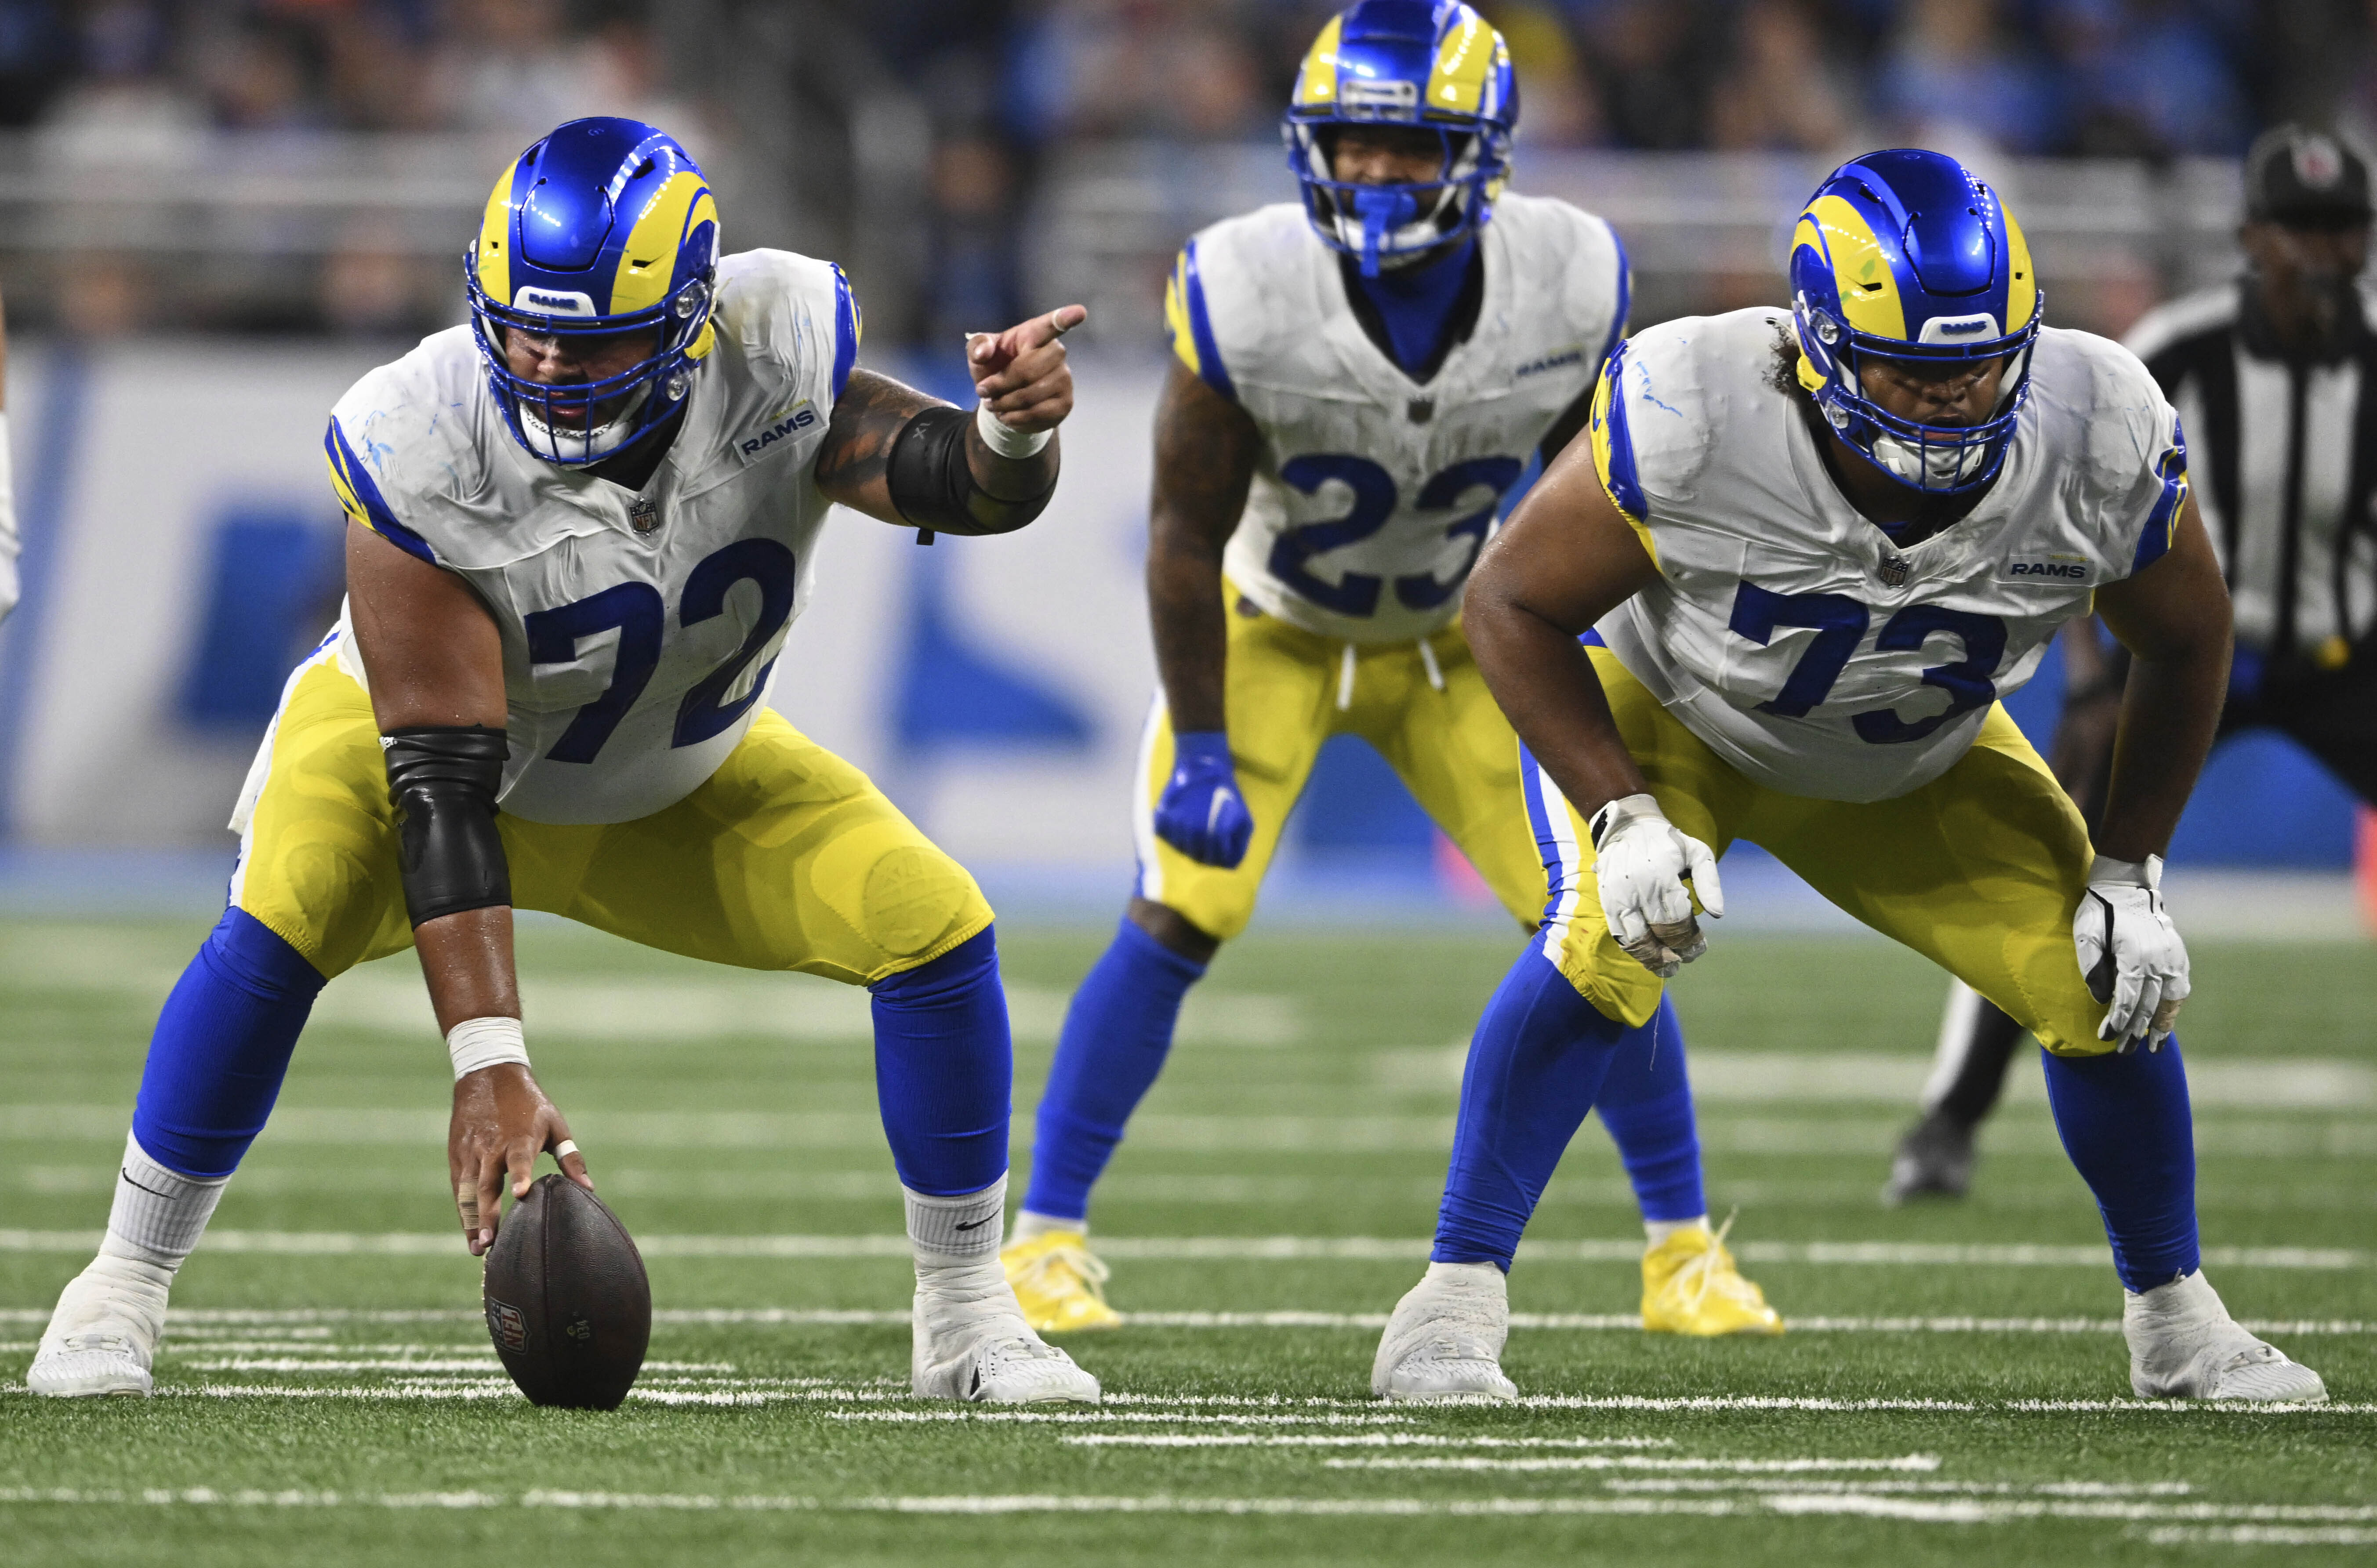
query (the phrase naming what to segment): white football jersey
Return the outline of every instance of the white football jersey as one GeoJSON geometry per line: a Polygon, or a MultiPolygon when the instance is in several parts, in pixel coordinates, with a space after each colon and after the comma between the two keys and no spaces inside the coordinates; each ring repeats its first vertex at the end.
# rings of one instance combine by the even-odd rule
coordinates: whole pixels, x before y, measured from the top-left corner
{"type": "Polygon", "coordinates": [[[808,598],[818,534],[830,503],[814,485],[814,460],[857,350],[857,314],[838,267],[787,253],[755,249],[720,261],[712,348],[695,370],[682,427],[642,492],[532,457],[510,434],[468,326],[436,333],[401,359],[367,374],[335,406],[328,442],[334,483],[351,516],[412,553],[463,576],[494,613],[501,633],[509,716],[502,809],[543,823],[631,821],[676,803],[710,777],[740,739],[762,701],[788,627],[808,598]]]}
{"type": "Polygon", "coordinates": [[[1232,583],[1268,613],[1328,637],[1366,644],[1417,639],[1450,621],[1501,502],[1551,424],[1587,390],[1624,322],[1628,284],[1624,254],[1606,222],[1558,200],[1504,194],[1483,230],[1484,291],[1475,327],[1425,383],[1415,381],[1368,339],[1349,301],[1338,255],[1314,234],[1301,205],[1274,205],[1202,230],[1181,253],[1167,295],[1167,328],[1182,362],[1252,415],[1263,437],[1248,501],[1224,561],[1232,583]]]}
{"type": "Polygon", "coordinates": [[[1964,520],[1904,550],[1852,507],[1827,473],[1799,391],[1776,386],[1778,340],[1791,329],[1786,311],[1756,308],[1646,328],[1610,362],[1588,428],[1604,484],[1657,559],[1659,581],[1607,617],[1597,630],[1615,654],[1693,733],[1752,781],[1789,794],[1855,802],[1897,797],[1940,776],[1968,749],[1993,701],[2027,682],[2059,626],[2088,610],[2095,590],[2145,568],[2168,549],[2187,491],[2184,447],[2174,413],[2141,363],[2120,345],[2085,332],[2044,329],[2035,346],[2031,390],[1996,483],[1964,520]]]}

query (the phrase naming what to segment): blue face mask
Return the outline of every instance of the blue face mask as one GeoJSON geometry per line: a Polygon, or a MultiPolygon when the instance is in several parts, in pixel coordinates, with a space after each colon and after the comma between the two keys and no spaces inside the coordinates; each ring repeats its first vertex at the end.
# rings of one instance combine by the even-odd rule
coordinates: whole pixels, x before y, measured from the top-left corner
{"type": "MultiPolygon", "coordinates": [[[[1366,270],[1357,281],[1364,295],[1376,310],[1388,336],[1390,355],[1406,374],[1415,376],[1435,355],[1463,290],[1476,245],[1474,236],[1448,256],[1426,264],[1374,273],[1366,270]]],[[[1371,231],[1366,212],[1366,234],[1371,231]]]]}
{"type": "Polygon", "coordinates": [[[1352,213],[1362,224],[1360,271],[1365,279],[1376,279],[1381,275],[1380,249],[1392,232],[1417,220],[1420,214],[1417,199],[1408,186],[1357,187],[1351,196],[1352,213]]]}

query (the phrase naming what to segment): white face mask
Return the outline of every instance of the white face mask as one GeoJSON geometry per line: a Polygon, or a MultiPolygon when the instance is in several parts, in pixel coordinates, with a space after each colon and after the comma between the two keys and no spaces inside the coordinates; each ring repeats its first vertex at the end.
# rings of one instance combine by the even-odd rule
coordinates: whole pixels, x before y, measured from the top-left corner
{"type": "Polygon", "coordinates": [[[632,393],[618,413],[603,424],[586,430],[557,428],[545,423],[530,404],[523,402],[520,409],[520,424],[532,454],[548,461],[568,463],[580,462],[608,454],[623,442],[624,431],[652,390],[649,381],[632,393]]]}
{"type": "Polygon", "coordinates": [[[1895,437],[1881,434],[1874,439],[1870,453],[1877,463],[1904,482],[1931,487],[1952,486],[1966,482],[1979,473],[1987,461],[1987,443],[1958,447],[1935,447],[1920,449],[1895,437]]]}

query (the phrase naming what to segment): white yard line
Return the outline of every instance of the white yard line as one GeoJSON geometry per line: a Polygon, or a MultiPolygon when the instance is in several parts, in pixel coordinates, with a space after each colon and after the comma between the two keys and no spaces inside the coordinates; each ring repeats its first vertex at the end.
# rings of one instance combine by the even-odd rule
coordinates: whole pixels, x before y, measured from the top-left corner
{"type": "Polygon", "coordinates": [[[1887,1458],[1841,1458],[1798,1457],[1770,1459],[1649,1456],[1637,1454],[1582,1454],[1506,1458],[1465,1455],[1398,1458],[1332,1458],[1323,1463],[1330,1469],[1534,1472],[1632,1470],[1727,1473],[1743,1475],[1790,1474],[1832,1471],[1935,1471],[1942,1461],[1936,1455],[1917,1454],[1887,1458]]]}
{"type": "MultiPolygon", "coordinates": [[[[2108,1251],[2097,1244],[1953,1244],[1895,1242],[1750,1242],[1735,1246],[1736,1256],[1749,1263],[1949,1267],[2110,1267],[2108,1251]]],[[[1100,1238],[1096,1250],[1108,1260],[1165,1262],[1272,1261],[1420,1262],[1429,1243],[1421,1238],[1266,1237],[1100,1238]]],[[[853,1260],[910,1257],[910,1242],[897,1235],[661,1235],[638,1237],[639,1249],[648,1257],[853,1260]]],[[[449,1232],[303,1232],[216,1229],[201,1241],[201,1251],[280,1255],[432,1255],[460,1252],[460,1238],[449,1232]]],[[[2377,1264],[2377,1255],[2362,1248],[2207,1248],[2202,1256],[2208,1266],[2321,1271],[2360,1270],[2377,1264]]],[[[1642,1242],[1630,1239],[1523,1242],[1518,1259],[1531,1263],[1630,1263],[1641,1260],[1642,1242]]],[[[0,1228],[0,1252],[87,1252],[97,1249],[100,1232],[0,1228]]]]}
{"type": "MultiPolygon", "coordinates": [[[[172,1336],[196,1342],[212,1330],[287,1327],[292,1333],[327,1335],[332,1324],[477,1323],[482,1314],[468,1309],[378,1310],[358,1309],[220,1310],[176,1308],[169,1319],[172,1336]]],[[[2019,1334],[2068,1335],[2120,1332],[2118,1318],[1794,1316],[1786,1320],[1791,1333],[1886,1334],[2019,1334]]],[[[903,1309],[661,1309],[652,1313],[655,1326],[907,1326],[911,1315],[903,1309]]],[[[1237,1312],[1131,1312],[1126,1322],[1136,1326],[1212,1329],[1270,1328],[1380,1329],[1387,1320],[1384,1313],[1282,1310],[1237,1312]]],[[[1637,1314],[1516,1313],[1510,1318],[1513,1329],[1640,1333],[1637,1314]]],[[[2333,1319],[2246,1320],[2240,1324],[2257,1335],[2352,1335],[2377,1334],[2377,1320],[2333,1319]]],[[[438,1353],[455,1347],[369,1347],[324,1343],[325,1353],[438,1353]]],[[[279,1350],[297,1348],[287,1341],[205,1341],[208,1351],[279,1350]]],[[[51,1315],[47,1308],[0,1309],[0,1324],[44,1325],[51,1315]]]]}
{"type": "Polygon", "coordinates": [[[2321,1546],[2339,1545],[2355,1546],[2377,1545],[2377,1528],[2348,1526],[2303,1527],[2247,1525],[2228,1526],[2157,1526],[2145,1531],[2143,1538],[2154,1545],[2200,1544],[2321,1546]]]}
{"type": "Polygon", "coordinates": [[[307,1509],[353,1508],[480,1510],[520,1507],[625,1512],[835,1512],[970,1515],[1026,1514],[1204,1514],[1253,1516],[1520,1517],[1571,1515],[1720,1516],[1750,1514],[1840,1515],[1925,1524],[1972,1525],[2043,1518],[2114,1521],[2196,1527],[2196,1532],[2168,1538],[2278,1544],[2359,1544],[2376,1534],[2377,1507],[2320,1504],[2238,1504],[2042,1499],[1915,1499],[1810,1490],[1726,1498],[1587,1497],[1442,1499],[1024,1494],[825,1498],[794,1495],[640,1493],[539,1490],[515,1494],[473,1490],[403,1492],[195,1488],[173,1489],[0,1488],[0,1504],[307,1509]]]}
{"type": "MultiPolygon", "coordinates": [[[[1213,1446],[1312,1447],[1427,1447],[1544,1449],[1668,1448],[1677,1446],[1675,1439],[1641,1437],[1568,1438],[1521,1438],[1475,1437],[1414,1433],[1369,1433],[1347,1435],[1172,1434],[1123,1433],[1068,1436],[1060,1440],[1068,1445],[1167,1448],[1213,1446]]],[[[1228,1421],[1231,1418],[1190,1418],[1196,1419],[1228,1421]]]]}

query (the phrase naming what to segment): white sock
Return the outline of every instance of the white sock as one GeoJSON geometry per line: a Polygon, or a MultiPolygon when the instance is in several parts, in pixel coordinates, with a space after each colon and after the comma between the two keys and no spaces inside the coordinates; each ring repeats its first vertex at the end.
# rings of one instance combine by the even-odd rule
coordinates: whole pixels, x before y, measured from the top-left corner
{"type": "Polygon", "coordinates": [[[100,1256],[129,1260],[163,1269],[170,1278],[195,1248],[231,1178],[195,1178],[171,1170],[151,1158],[129,1134],[100,1256]]]}
{"type": "Polygon", "coordinates": [[[922,1194],[902,1186],[908,1234],[914,1251],[920,1280],[928,1268],[971,1265],[997,1257],[1000,1245],[1007,1179],[1004,1175],[993,1185],[973,1193],[948,1197],[922,1194]]]}
{"type": "Polygon", "coordinates": [[[1499,1294],[1507,1294],[1507,1275],[1493,1263],[1458,1263],[1429,1262],[1423,1279],[1450,1285],[1457,1288],[1487,1290],[1499,1294]]]}
{"type": "Polygon", "coordinates": [[[2151,1332],[2188,1328],[2226,1320],[2228,1315],[2222,1301],[2200,1270],[2144,1292],[2124,1291],[2124,1327],[2151,1332]]]}
{"type": "Polygon", "coordinates": [[[1090,1227],[1085,1218],[1070,1219],[1039,1214],[1028,1209],[1020,1210],[1009,1239],[1011,1243],[1021,1243],[1052,1232],[1070,1231],[1086,1236],[1090,1227]]]}
{"type": "Polygon", "coordinates": [[[1644,1220],[1644,1227],[1649,1245],[1654,1249],[1678,1232],[1696,1228],[1705,1230],[1709,1228],[1706,1214],[1689,1219],[1670,1221],[1644,1220]]]}

